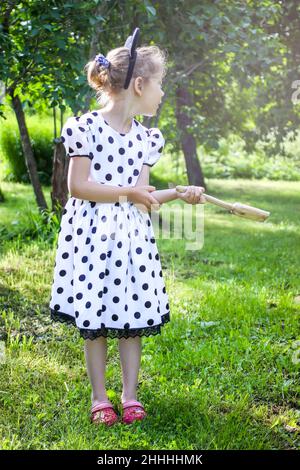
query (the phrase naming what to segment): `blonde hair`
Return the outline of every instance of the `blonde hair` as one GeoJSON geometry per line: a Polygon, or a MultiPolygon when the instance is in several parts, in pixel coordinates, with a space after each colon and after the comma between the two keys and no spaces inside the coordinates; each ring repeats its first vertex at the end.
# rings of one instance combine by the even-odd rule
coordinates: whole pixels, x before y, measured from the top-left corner
{"type": "MultiPolygon", "coordinates": [[[[89,85],[96,90],[96,97],[99,104],[104,104],[107,102],[109,93],[117,93],[121,92],[124,86],[129,64],[129,49],[126,47],[119,47],[109,51],[106,57],[110,62],[110,67],[106,68],[95,61],[94,59],[89,61],[84,67],[89,85]]],[[[157,46],[144,46],[136,48],[137,56],[133,71],[132,78],[141,76],[146,83],[150,78],[160,73],[165,77],[167,69],[167,52],[161,49],[157,46]]]]}

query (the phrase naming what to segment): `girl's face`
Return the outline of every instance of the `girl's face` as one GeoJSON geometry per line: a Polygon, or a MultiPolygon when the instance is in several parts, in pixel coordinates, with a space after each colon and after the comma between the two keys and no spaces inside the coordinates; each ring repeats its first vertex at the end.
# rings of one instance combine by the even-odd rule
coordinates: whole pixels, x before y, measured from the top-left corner
{"type": "Polygon", "coordinates": [[[149,79],[143,90],[141,106],[142,110],[141,114],[148,116],[154,116],[156,113],[163,96],[165,95],[162,89],[162,75],[160,74],[149,79]]]}

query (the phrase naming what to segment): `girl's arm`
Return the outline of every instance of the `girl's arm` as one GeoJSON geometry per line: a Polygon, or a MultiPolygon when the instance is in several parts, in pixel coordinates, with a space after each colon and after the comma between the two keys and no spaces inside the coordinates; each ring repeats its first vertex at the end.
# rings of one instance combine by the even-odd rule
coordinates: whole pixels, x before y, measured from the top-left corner
{"type": "MultiPolygon", "coordinates": [[[[206,199],[201,195],[205,190],[205,188],[198,186],[186,186],[186,191],[183,193],[176,191],[176,188],[161,190],[156,190],[150,193],[160,204],[171,201],[176,199],[180,199],[190,204],[195,204],[199,203],[204,204],[206,199]]],[[[136,186],[141,185],[149,185],[149,179],[150,169],[148,165],[143,165],[142,170],[137,181],[136,186]]]]}
{"type": "MultiPolygon", "coordinates": [[[[160,205],[166,202],[167,202],[180,198],[180,196],[178,192],[177,192],[175,188],[171,188],[173,189],[158,190],[152,191],[151,194],[159,203],[160,205]]],[[[147,165],[143,165],[142,168],[140,175],[135,186],[138,186],[149,185],[150,167],[147,165]]]]}
{"type": "Polygon", "coordinates": [[[156,190],[151,193],[155,199],[159,202],[160,205],[166,202],[168,202],[179,198],[178,193],[175,188],[171,188],[173,189],[157,190],[156,190]]]}
{"type": "Polygon", "coordinates": [[[91,162],[89,158],[79,156],[75,156],[71,158],[70,157],[68,173],[68,188],[71,196],[76,198],[98,202],[119,202],[119,198],[123,196],[129,198],[129,187],[121,187],[109,185],[103,185],[89,179],[90,168],[91,162]]]}
{"type": "Polygon", "coordinates": [[[152,192],[155,190],[155,186],[123,187],[102,184],[93,180],[90,176],[90,168],[91,162],[89,158],[79,156],[75,156],[70,159],[68,173],[68,188],[71,195],[76,198],[103,203],[120,202],[130,201],[139,206],[143,210],[145,206],[147,210],[158,205],[157,200],[152,196],[152,192]]]}

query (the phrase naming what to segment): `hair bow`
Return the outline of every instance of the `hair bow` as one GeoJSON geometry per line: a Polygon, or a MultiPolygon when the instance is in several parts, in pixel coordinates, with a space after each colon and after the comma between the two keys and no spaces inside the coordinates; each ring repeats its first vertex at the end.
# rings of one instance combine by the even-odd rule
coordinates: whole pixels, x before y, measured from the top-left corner
{"type": "Polygon", "coordinates": [[[94,60],[99,64],[105,67],[105,68],[109,68],[110,66],[110,61],[107,59],[106,58],[103,54],[100,54],[96,55],[96,56],[94,60]]]}

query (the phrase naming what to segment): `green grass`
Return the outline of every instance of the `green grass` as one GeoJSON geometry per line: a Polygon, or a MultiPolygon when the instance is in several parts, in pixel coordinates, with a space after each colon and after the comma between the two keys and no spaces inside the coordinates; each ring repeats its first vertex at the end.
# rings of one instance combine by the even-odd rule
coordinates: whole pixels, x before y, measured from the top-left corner
{"type": "MultiPolygon", "coordinates": [[[[7,199],[0,207],[0,221],[4,229],[0,255],[0,335],[4,352],[0,350],[0,449],[294,449],[299,448],[300,415],[299,384],[299,306],[294,299],[300,294],[299,277],[300,244],[299,217],[300,196],[297,183],[288,182],[209,180],[207,193],[232,201],[240,201],[272,211],[268,222],[259,223],[231,216],[215,206],[205,205],[204,245],[201,250],[186,250],[186,240],[157,239],[170,300],[171,322],[164,326],[160,335],[144,339],[138,396],[148,410],[148,419],[128,427],[119,424],[109,429],[93,427],[89,422],[90,400],[91,391],[85,367],[83,348],[84,342],[74,327],[51,322],[48,308],[55,252],[54,244],[43,237],[15,236],[8,240],[6,234],[21,231],[26,227],[28,210],[35,208],[35,201],[30,185],[0,183],[7,199]]],[[[117,339],[108,341],[107,386],[109,397],[118,408],[122,386],[117,339]]],[[[179,214],[179,201],[173,201],[174,209],[179,214]]],[[[48,186],[44,190],[49,204],[50,199],[48,186]]]]}

